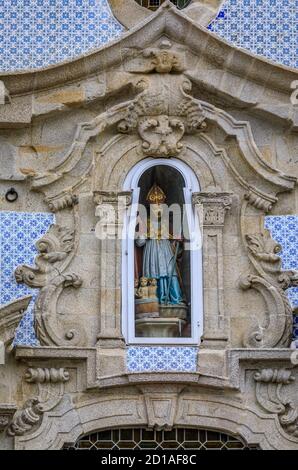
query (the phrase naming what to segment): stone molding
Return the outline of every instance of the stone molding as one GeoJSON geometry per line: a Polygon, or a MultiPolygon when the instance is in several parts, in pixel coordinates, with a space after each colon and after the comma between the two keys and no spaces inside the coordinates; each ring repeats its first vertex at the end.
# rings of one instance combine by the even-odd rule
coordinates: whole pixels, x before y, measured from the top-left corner
{"type": "Polygon", "coordinates": [[[212,280],[212,285],[208,284],[208,281],[204,281],[204,332],[201,347],[206,348],[221,349],[227,346],[229,335],[229,321],[225,311],[224,302],[224,266],[223,262],[224,250],[224,226],[226,213],[232,208],[232,193],[227,192],[223,192],[218,188],[212,188],[207,192],[193,193],[192,201],[197,211],[203,236],[203,256],[204,276],[208,280],[212,280]]]}
{"type": "Polygon", "coordinates": [[[31,295],[10,302],[9,304],[3,305],[0,308],[0,340],[5,344],[9,351],[10,350],[14,337],[16,328],[17,328],[25,312],[28,307],[32,297],[31,295]]]}
{"type": "Polygon", "coordinates": [[[223,226],[224,224],[226,212],[230,210],[232,205],[232,193],[216,191],[212,192],[212,190],[208,192],[193,193],[193,204],[198,206],[202,206],[202,223],[203,227],[214,226],[223,226]]]}
{"type": "MultiPolygon", "coordinates": [[[[247,51],[238,49],[211,33],[207,29],[196,24],[182,11],[178,10],[168,1],[155,14],[151,14],[132,31],[112,44],[102,48],[97,51],[69,63],[58,65],[43,70],[18,74],[2,75],[1,78],[12,96],[24,94],[39,90],[57,86],[68,81],[72,82],[84,78],[87,69],[90,75],[97,73],[102,66],[102,56],[105,56],[104,66],[108,69],[122,60],[123,50],[130,49],[132,43],[138,48],[143,48],[145,41],[152,44],[155,38],[164,34],[172,39],[187,45],[194,53],[212,63],[218,64],[223,67],[227,64],[227,82],[232,81],[236,77],[243,76],[262,87],[266,86],[279,91],[281,96],[285,97],[285,90],[290,90],[290,83],[297,79],[297,72],[286,68],[255,56],[247,51]],[[185,37],[185,32],[190,28],[190,32],[185,37]],[[121,41],[122,48],[117,47],[121,41]],[[252,57],[254,62],[252,67],[252,57]]],[[[214,88],[224,91],[223,84],[212,83],[214,88]]],[[[250,101],[256,103],[258,99],[251,96],[250,101]]],[[[279,113],[279,109],[271,110],[279,113]]],[[[287,95],[287,107],[289,100],[287,95]]],[[[265,112],[269,110],[264,107],[265,112]]],[[[135,5],[136,10],[139,5],[135,5]]],[[[201,80],[205,81],[202,76],[201,80]]]]}

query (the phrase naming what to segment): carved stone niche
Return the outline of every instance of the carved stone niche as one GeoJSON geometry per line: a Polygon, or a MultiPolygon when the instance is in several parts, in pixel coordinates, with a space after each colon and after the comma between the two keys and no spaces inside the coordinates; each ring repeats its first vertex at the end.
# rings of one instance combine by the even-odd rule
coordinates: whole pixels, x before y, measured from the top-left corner
{"type": "Polygon", "coordinates": [[[204,331],[201,348],[220,349],[227,347],[229,325],[224,306],[224,276],[223,253],[223,232],[226,214],[230,209],[232,205],[232,193],[224,192],[217,188],[213,188],[208,192],[193,193],[193,203],[198,213],[201,229],[203,232],[203,267],[204,289],[204,331]]]}

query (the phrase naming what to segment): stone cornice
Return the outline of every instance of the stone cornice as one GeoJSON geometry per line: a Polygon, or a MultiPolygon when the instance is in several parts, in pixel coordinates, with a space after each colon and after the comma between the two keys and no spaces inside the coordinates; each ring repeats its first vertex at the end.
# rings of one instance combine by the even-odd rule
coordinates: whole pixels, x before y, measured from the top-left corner
{"type": "Polygon", "coordinates": [[[9,344],[13,340],[15,331],[22,318],[22,317],[28,306],[33,296],[29,295],[13,301],[7,304],[0,306],[0,338],[5,344],[9,344]]]}

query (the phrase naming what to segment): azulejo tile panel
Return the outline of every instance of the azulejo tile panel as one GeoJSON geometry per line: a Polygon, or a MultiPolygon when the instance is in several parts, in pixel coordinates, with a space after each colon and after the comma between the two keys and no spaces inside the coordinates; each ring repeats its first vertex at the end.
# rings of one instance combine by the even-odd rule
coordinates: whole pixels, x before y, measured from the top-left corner
{"type": "Polygon", "coordinates": [[[6,304],[16,299],[29,294],[33,296],[28,309],[16,331],[15,340],[15,344],[32,345],[36,345],[37,341],[33,327],[33,308],[34,302],[38,293],[38,289],[33,289],[28,287],[24,284],[17,284],[14,277],[15,268],[19,265],[24,264],[32,265],[37,252],[35,247],[35,243],[42,235],[46,233],[52,223],[54,223],[54,215],[49,213],[36,213],[14,212],[4,211],[0,213],[0,305],[6,304]]]}
{"type": "Polygon", "coordinates": [[[178,347],[170,346],[129,346],[127,352],[127,368],[129,372],[195,372],[197,368],[197,360],[198,348],[185,346],[178,347]]]}
{"type": "Polygon", "coordinates": [[[117,21],[113,15],[107,0],[0,0],[0,71],[13,71],[27,69],[36,69],[77,57],[110,41],[120,36],[124,30],[123,26],[117,21]]]}
{"type": "MultiPolygon", "coordinates": [[[[269,216],[265,218],[265,227],[272,233],[272,238],[282,245],[281,259],[282,257],[282,265],[285,270],[298,270],[298,216],[291,216],[269,216]]],[[[298,306],[298,288],[294,287],[287,290],[288,297],[293,307],[298,306]]],[[[295,340],[298,348],[298,316],[294,316],[293,340],[295,340]]]]}
{"type": "Polygon", "coordinates": [[[290,67],[298,68],[298,52],[297,43],[298,21],[298,0],[226,0],[223,4],[217,16],[209,26],[209,29],[235,45],[249,50],[254,53],[268,58],[272,60],[290,67]]]}

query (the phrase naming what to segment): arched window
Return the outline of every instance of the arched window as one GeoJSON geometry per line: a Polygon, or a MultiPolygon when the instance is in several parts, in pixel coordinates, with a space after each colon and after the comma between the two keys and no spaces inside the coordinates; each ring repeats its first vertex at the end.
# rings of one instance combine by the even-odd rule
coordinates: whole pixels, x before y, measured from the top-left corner
{"type": "Polygon", "coordinates": [[[160,430],[152,430],[141,428],[121,428],[96,432],[80,437],[73,446],[65,445],[63,450],[122,450],[126,449],[135,450],[194,450],[248,450],[250,449],[259,450],[259,446],[255,445],[248,445],[238,435],[232,436],[221,431],[205,429],[183,428],[174,428],[170,431],[160,430]]]}
{"type": "MultiPolygon", "coordinates": [[[[166,0],[136,0],[141,6],[147,8],[151,10],[155,10],[159,8],[164,2],[166,0]]],[[[171,0],[172,3],[179,9],[183,9],[187,7],[191,2],[191,0],[171,0]]]]}
{"type": "Polygon", "coordinates": [[[135,166],[129,173],[124,184],[124,191],[132,191],[132,205],[128,208],[124,223],[122,259],[122,328],[128,344],[197,344],[202,333],[203,321],[201,234],[197,215],[192,207],[192,194],[199,191],[199,182],[190,168],[186,164],[175,159],[166,160],[148,158],[135,166]]]}

